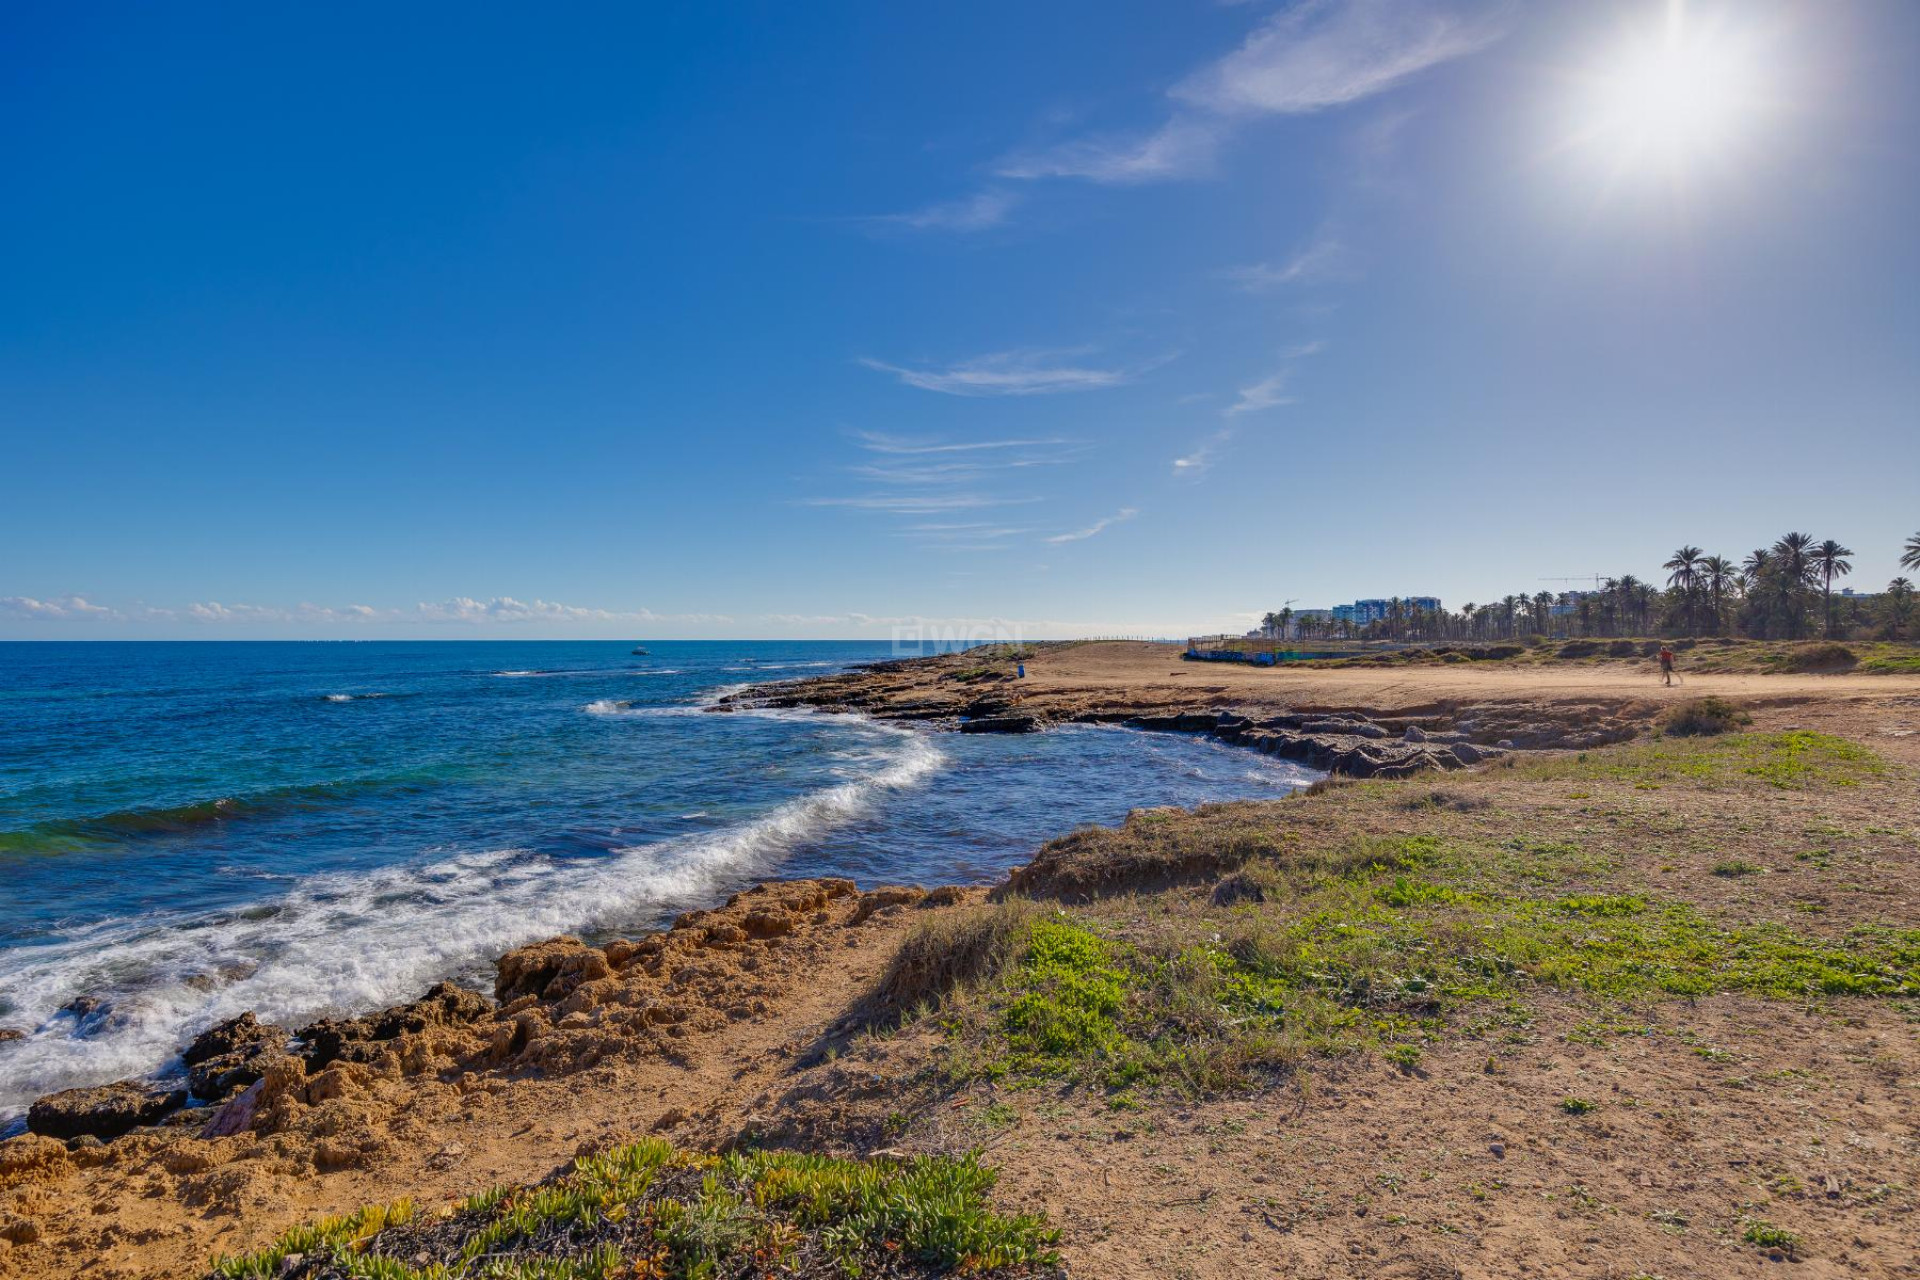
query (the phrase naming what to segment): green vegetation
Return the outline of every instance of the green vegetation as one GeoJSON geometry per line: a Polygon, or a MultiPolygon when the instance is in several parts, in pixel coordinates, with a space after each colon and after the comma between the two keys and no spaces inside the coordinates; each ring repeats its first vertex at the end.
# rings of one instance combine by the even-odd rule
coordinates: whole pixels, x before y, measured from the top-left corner
{"type": "Polygon", "coordinates": [[[735,1153],[719,1157],[681,1151],[661,1140],[646,1140],[577,1162],[568,1173],[535,1187],[493,1189],[464,1201],[449,1217],[422,1222],[406,1202],[300,1227],[260,1253],[216,1260],[211,1274],[219,1280],[334,1280],[603,1280],[631,1276],[700,1280],[767,1275],[857,1277],[868,1274],[1047,1274],[1055,1266],[1054,1235],[1037,1216],[997,1214],[987,1201],[996,1176],[974,1158],[921,1157],[897,1163],[766,1152],[735,1153]]]}
{"type": "Polygon", "coordinates": [[[1779,1249],[1791,1255],[1799,1242],[1798,1234],[1774,1225],[1762,1219],[1748,1220],[1741,1237],[1747,1242],[1766,1249],[1779,1249]]]}
{"type": "Polygon", "coordinates": [[[1260,901],[1237,894],[1205,920],[1118,925],[1093,913],[1037,915],[1027,903],[986,909],[1009,912],[1005,960],[952,1002],[943,1018],[955,1041],[954,1069],[961,1077],[1068,1078],[1113,1089],[1152,1082],[1200,1092],[1234,1087],[1311,1054],[1376,1050],[1406,1070],[1419,1061],[1422,1043],[1447,1033],[1452,1016],[1479,1007],[1514,1015],[1532,989],[1564,989],[1612,999],[1693,997],[1730,990],[1770,999],[1920,994],[1920,930],[1858,929],[1837,940],[1806,939],[1774,924],[1730,925],[1686,903],[1618,893],[1568,892],[1566,882],[1603,863],[1572,845],[1491,845],[1415,836],[1355,841],[1324,857],[1255,863],[1238,874],[1267,886],[1260,901]],[[1557,870],[1544,885],[1531,872],[1536,859],[1557,870]]]}
{"type": "Polygon", "coordinates": [[[1533,761],[1515,766],[1517,772],[1526,777],[1575,780],[1606,780],[1654,784],[1681,781],[1717,788],[1755,778],[1776,788],[1791,789],[1817,784],[1848,786],[1885,772],[1885,765],[1868,749],[1837,736],[1803,731],[1766,734],[1736,734],[1704,739],[1662,740],[1605,751],[1533,761]]]}
{"type": "Polygon", "coordinates": [[[1589,1114],[1597,1110],[1599,1104],[1591,1100],[1574,1096],[1569,1096],[1562,1099],[1560,1109],[1568,1114],[1577,1116],[1589,1114]]]}
{"type": "MultiPolygon", "coordinates": [[[[1290,608],[1264,614],[1261,625],[1268,638],[1350,639],[1443,644],[1497,641],[1519,642],[1544,651],[1550,638],[1567,638],[1561,657],[1593,656],[1600,651],[1591,639],[1661,636],[1722,643],[1736,633],[1753,639],[1797,641],[1818,633],[1829,639],[1879,637],[1888,641],[1912,637],[1915,611],[1911,581],[1896,577],[1879,595],[1834,596],[1834,580],[1851,574],[1854,551],[1833,540],[1792,532],[1736,561],[1689,544],[1679,548],[1660,566],[1667,574],[1665,588],[1630,574],[1581,580],[1580,589],[1558,592],[1524,590],[1487,604],[1466,603],[1458,610],[1420,608],[1413,600],[1389,599],[1383,616],[1365,626],[1312,611],[1297,613],[1290,608]]],[[[1433,661],[1453,661],[1514,656],[1520,651],[1515,643],[1512,654],[1434,649],[1433,661]]],[[[1910,539],[1900,564],[1906,569],[1920,568],[1910,539]]],[[[1635,656],[1632,648],[1606,656],[1635,656]]]]}
{"type": "Polygon", "coordinates": [[[1752,716],[1722,698],[1707,697],[1694,700],[1676,707],[1661,719],[1661,731],[1674,736],[1715,736],[1751,724],[1752,716]]]}

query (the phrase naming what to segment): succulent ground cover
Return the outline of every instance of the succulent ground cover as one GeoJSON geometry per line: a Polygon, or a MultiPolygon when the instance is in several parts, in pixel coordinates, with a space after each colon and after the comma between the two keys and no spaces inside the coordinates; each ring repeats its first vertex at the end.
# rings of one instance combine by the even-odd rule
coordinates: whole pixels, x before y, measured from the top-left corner
{"type": "Polygon", "coordinates": [[[986,1201],[995,1175],[972,1157],[865,1161],[771,1152],[746,1152],[716,1156],[680,1150],[664,1140],[648,1139],[576,1161],[570,1170],[537,1186],[493,1188],[432,1214],[405,1200],[324,1219],[289,1232],[265,1250],[215,1261],[213,1280],[611,1280],[618,1278],[884,1277],[944,1274],[1043,1276],[1057,1274],[1055,1236],[1036,1216],[997,1214],[986,1201]]]}

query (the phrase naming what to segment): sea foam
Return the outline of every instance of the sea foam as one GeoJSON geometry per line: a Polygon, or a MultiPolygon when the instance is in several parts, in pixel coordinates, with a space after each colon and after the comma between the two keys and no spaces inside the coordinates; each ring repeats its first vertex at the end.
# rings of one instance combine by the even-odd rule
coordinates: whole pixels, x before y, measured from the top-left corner
{"type": "Polygon", "coordinates": [[[788,801],[756,818],[725,828],[614,850],[601,860],[561,859],[516,848],[458,852],[360,873],[310,876],[278,898],[241,911],[200,918],[157,915],[109,920],[75,930],[58,942],[0,952],[0,990],[6,993],[5,1023],[32,1030],[27,1039],[0,1046],[0,1123],[46,1092],[164,1070],[187,1039],[219,1021],[252,1009],[264,1020],[296,1026],[323,1014],[357,1013],[414,998],[433,982],[452,975],[482,980],[490,963],[505,950],[560,933],[626,928],[711,897],[732,881],[771,872],[792,849],[866,812],[881,796],[917,785],[941,767],[946,755],[927,735],[890,726],[870,726],[884,734],[881,746],[856,761],[847,780],[788,801]],[[60,1010],[78,994],[102,995],[105,1006],[82,1019],[60,1010]]]}

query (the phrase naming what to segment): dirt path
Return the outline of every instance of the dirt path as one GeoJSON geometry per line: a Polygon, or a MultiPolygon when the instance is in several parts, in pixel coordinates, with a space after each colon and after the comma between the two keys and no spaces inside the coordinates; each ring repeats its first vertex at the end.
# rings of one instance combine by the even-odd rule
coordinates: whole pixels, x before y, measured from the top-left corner
{"type": "Polygon", "coordinates": [[[1363,708],[1386,711],[1436,702],[1628,700],[1662,703],[1709,695],[1750,699],[1920,698],[1920,677],[1897,675],[1800,675],[1687,673],[1683,659],[1675,687],[1662,686],[1658,672],[1571,663],[1507,666],[1491,663],[1409,667],[1314,669],[1183,661],[1177,644],[1095,643],[1043,651],[1028,662],[1026,688],[1033,693],[1086,694],[1127,690],[1204,694],[1227,700],[1239,698],[1298,707],[1363,708]]]}

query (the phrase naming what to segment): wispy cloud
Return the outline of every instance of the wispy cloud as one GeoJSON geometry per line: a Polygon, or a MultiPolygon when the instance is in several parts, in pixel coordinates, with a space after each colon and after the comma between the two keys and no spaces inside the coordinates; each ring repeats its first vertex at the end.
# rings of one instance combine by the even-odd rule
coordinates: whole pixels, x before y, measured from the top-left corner
{"type": "Polygon", "coordinates": [[[1354,256],[1345,243],[1328,231],[1323,231],[1290,257],[1278,262],[1252,264],[1228,269],[1223,274],[1247,292],[1266,292],[1294,285],[1308,284],[1350,276],[1354,271],[1354,256]]]}
{"type": "Polygon", "coordinates": [[[1480,51],[1501,38],[1507,29],[1511,0],[1303,0],[1270,17],[1233,52],[1188,76],[1170,91],[1182,107],[1151,132],[1130,136],[1097,136],[1009,154],[994,167],[1006,179],[1079,178],[1109,184],[1132,184],[1203,177],[1214,171],[1218,152],[1239,122],[1262,115],[1315,113],[1377,95],[1432,67],[1480,51]]]}
{"type": "Polygon", "coordinates": [[[1274,15],[1237,50],[1176,86],[1174,97],[1222,114],[1308,113],[1335,107],[1377,94],[1424,70],[1486,48],[1506,33],[1507,6],[1457,7],[1425,0],[1308,0],[1274,15]]]}
{"type": "Polygon", "coordinates": [[[979,232],[1004,225],[1021,198],[1015,193],[996,188],[989,188],[962,199],[931,204],[918,209],[901,213],[871,216],[859,220],[872,228],[963,233],[979,232]]]}
{"type": "Polygon", "coordinates": [[[1225,416],[1232,417],[1264,410],[1292,403],[1292,399],[1284,394],[1289,377],[1287,370],[1283,370],[1239,390],[1237,400],[1225,409],[1225,416]]]}
{"type": "Polygon", "coordinates": [[[1175,459],[1172,464],[1173,474],[1178,477],[1194,479],[1204,475],[1212,466],[1220,452],[1232,437],[1231,428],[1223,428],[1206,437],[1192,452],[1175,459]]]}
{"type": "Polygon", "coordinates": [[[1026,396],[1106,389],[1124,384],[1135,375],[1129,370],[1086,366],[1068,362],[1081,352],[1019,350],[995,353],[941,367],[909,368],[862,357],[861,365],[895,376],[903,384],[934,392],[962,396],[1026,396]]]}
{"type": "Polygon", "coordinates": [[[1124,185],[1204,176],[1213,171],[1223,131],[1216,122],[1177,116],[1145,135],[1114,135],[1070,141],[1045,148],[1015,152],[998,162],[994,171],[1008,179],[1082,178],[1097,182],[1124,185]]]}
{"type": "Polygon", "coordinates": [[[1076,445],[1082,442],[1062,437],[1026,438],[977,441],[946,441],[900,437],[874,432],[858,432],[854,434],[864,448],[875,453],[909,455],[954,453],[1076,445]]]}
{"type": "Polygon", "coordinates": [[[1132,519],[1139,513],[1136,508],[1123,508],[1111,516],[1101,518],[1085,528],[1052,536],[1044,540],[1049,543],[1057,544],[1081,541],[1094,537],[1113,525],[1132,519]]]}
{"type": "Polygon", "coordinates": [[[1002,497],[971,493],[954,494],[877,494],[803,499],[802,506],[837,507],[909,515],[933,515],[938,513],[1034,503],[1041,500],[1038,496],[1002,497]]]}

